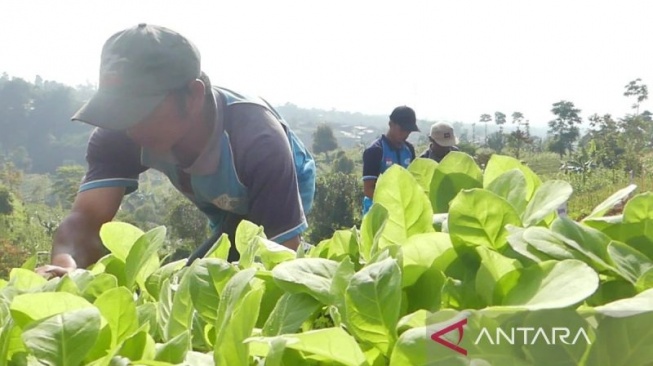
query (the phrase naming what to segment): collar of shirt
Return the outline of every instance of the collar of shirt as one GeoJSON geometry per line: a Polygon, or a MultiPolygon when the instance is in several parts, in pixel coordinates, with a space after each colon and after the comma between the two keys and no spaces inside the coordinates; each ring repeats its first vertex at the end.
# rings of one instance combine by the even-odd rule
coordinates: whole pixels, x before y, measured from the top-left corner
{"type": "MultiPolygon", "coordinates": [[[[209,175],[217,171],[221,150],[221,142],[224,130],[224,115],[222,98],[216,90],[212,90],[212,98],[209,98],[212,106],[216,111],[215,115],[214,128],[210,137],[200,154],[191,165],[180,170],[186,173],[193,175],[209,175]]],[[[150,152],[155,160],[168,162],[177,165],[181,165],[172,152],[162,153],[158,154],[150,152]]]]}

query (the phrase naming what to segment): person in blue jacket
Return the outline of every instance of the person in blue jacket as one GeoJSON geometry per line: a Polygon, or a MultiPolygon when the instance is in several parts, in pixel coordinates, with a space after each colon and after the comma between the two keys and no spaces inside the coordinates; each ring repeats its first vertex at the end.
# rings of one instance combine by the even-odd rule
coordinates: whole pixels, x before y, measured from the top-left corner
{"type": "Polygon", "coordinates": [[[407,141],[408,136],[413,132],[419,131],[416,121],[416,115],[413,109],[407,106],[399,106],[394,109],[390,115],[388,131],[369,145],[365,150],[363,154],[363,183],[364,187],[363,210],[363,215],[368,212],[373,202],[374,193],[377,180],[381,174],[387,170],[391,165],[396,164],[406,167],[415,159],[415,150],[413,145],[407,141]]]}
{"type": "MultiPolygon", "coordinates": [[[[150,168],[166,174],[173,186],[208,217],[213,234],[188,261],[201,257],[222,233],[228,234],[233,243],[236,228],[243,219],[263,226],[266,236],[272,241],[294,250],[301,244],[300,236],[307,228],[306,214],[311,210],[315,188],[315,163],[312,156],[278,113],[264,99],[247,97],[235,91],[211,85],[209,78],[202,70],[199,51],[192,42],[177,32],[157,25],[141,24],[116,33],[105,42],[101,56],[99,88],[93,96],[71,119],[96,126],[89,140],[86,155],[88,167],[70,212],[58,227],[53,240],[50,264],[36,269],[39,274],[60,276],[76,268],[85,268],[94,263],[106,253],[99,235],[101,226],[115,217],[124,195],[137,190],[139,175],[150,168]]],[[[237,261],[240,256],[233,244],[228,260],[237,261]]]]}

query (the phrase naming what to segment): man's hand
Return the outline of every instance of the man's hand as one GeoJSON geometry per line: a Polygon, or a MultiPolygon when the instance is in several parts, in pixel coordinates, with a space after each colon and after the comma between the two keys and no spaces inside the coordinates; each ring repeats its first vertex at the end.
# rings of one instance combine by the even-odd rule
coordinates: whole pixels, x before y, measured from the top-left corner
{"type": "Polygon", "coordinates": [[[56,277],[61,277],[76,269],[73,267],[63,267],[55,265],[45,265],[35,269],[36,273],[46,278],[46,279],[50,279],[56,277]]]}

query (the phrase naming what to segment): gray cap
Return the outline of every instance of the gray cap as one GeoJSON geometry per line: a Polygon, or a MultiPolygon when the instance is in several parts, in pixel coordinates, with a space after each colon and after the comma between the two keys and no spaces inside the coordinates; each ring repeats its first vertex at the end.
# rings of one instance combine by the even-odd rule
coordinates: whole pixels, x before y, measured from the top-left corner
{"type": "Polygon", "coordinates": [[[181,88],[191,81],[200,77],[201,71],[201,60],[199,51],[190,41],[175,31],[160,26],[141,24],[121,31],[108,38],[103,47],[101,57],[99,87],[95,94],[71,119],[114,130],[124,130],[136,124],[148,116],[164,99],[172,90],[181,88]]]}

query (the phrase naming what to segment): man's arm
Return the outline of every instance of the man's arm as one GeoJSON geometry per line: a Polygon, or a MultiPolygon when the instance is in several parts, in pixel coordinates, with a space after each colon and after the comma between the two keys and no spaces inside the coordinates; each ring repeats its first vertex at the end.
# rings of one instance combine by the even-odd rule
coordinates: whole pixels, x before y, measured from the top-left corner
{"type": "Polygon", "coordinates": [[[377,179],[368,179],[363,181],[364,187],[364,195],[369,198],[372,199],[374,195],[376,182],[377,182],[377,179]]]}
{"type": "Polygon", "coordinates": [[[375,146],[373,145],[365,150],[363,154],[363,181],[364,185],[363,188],[365,197],[372,199],[374,195],[375,186],[380,173],[382,154],[382,150],[380,146],[375,146]]]}
{"type": "Polygon", "coordinates": [[[51,261],[53,265],[69,269],[80,268],[85,268],[99,260],[104,254],[104,248],[99,235],[100,229],[104,223],[111,221],[117,212],[125,192],[125,187],[111,187],[107,188],[99,188],[81,192],[77,195],[70,213],[59,226],[54,236],[51,261]]]}
{"type": "Polygon", "coordinates": [[[140,149],[124,133],[99,129],[95,129],[89,140],[86,157],[88,168],[70,212],[60,225],[54,235],[51,256],[51,265],[38,268],[37,272],[44,274],[62,275],[75,268],[85,268],[94,263],[104,255],[104,248],[99,236],[100,229],[103,224],[112,220],[118,210],[125,193],[135,190],[138,185],[138,175],[147,168],[140,165],[140,149]]]}

